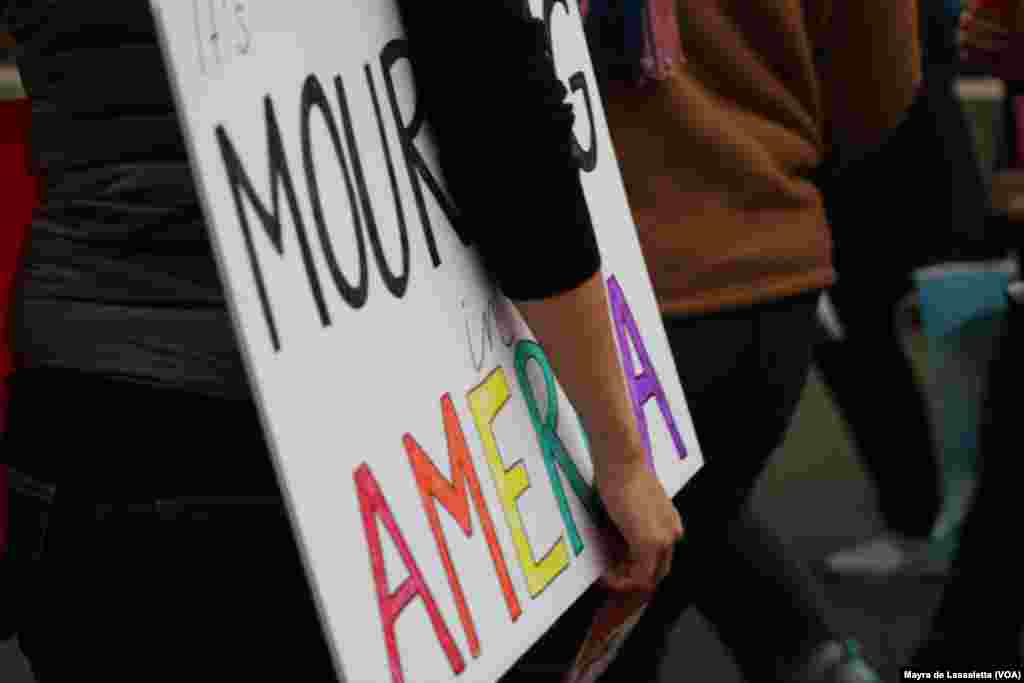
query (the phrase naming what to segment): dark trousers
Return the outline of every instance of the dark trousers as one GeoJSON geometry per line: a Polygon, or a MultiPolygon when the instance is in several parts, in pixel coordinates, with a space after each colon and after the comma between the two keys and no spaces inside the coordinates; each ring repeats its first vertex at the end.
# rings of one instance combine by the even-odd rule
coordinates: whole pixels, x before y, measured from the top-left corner
{"type": "Polygon", "coordinates": [[[1024,593],[1020,585],[1020,561],[1016,552],[1021,514],[1020,483],[1024,478],[1024,465],[1021,460],[1020,390],[1024,369],[1024,312],[1017,303],[1012,307],[990,375],[985,414],[980,440],[981,463],[980,478],[973,505],[965,519],[958,556],[954,560],[954,575],[946,590],[933,620],[931,644],[917,656],[920,666],[1024,666],[1020,648],[1021,633],[1024,628],[1024,593]]]}
{"type": "Polygon", "coordinates": [[[325,641],[253,406],[62,371],[19,372],[12,380],[9,429],[0,445],[2,456],[18,474],[11,512],[20,527],[7,572],[18,577],[13,592],[21,598],[16,628],[40,683],[86,680],[153,681],[297,680],[328,683],[336,680],[325,641]]]}
{"type": "MultiPolygon", "coordinates": [[[[1011,303],[996,355],[989,372],[979,447],[981,457],[978,486],[972,506],[965,519],[952,579],[947,586],[933,619],[929,643],[918,652],[913,663],[917,667],[962,666],[966,662],[976,667],[1024,666],[1020,643],[1024,622],[1024,592],[1020,587],[1020,566],[1014,551],[1018,543],[1015,530],[1021,518],[1020,483],[1024,478],[1024,465],[1021,460],[1020,389],[1024,371],[1024,310],[1020,303],[1011,303]]],[[[996,167],[1012,166],[1018,144],[1012,97],[1024,94],[1024,82],[1007,83],[1008,96],[1004,106],[1004,137],[996,167]]],[[[1008,221],[1006,243],[1024,255],[1020,224],[1008,221]]]]}
{"type": "MultiPolygon", "coordinates": [[[[815,362],[851,432],[860,459],[876,487],[881,512],[890,529],[915,538],[929,535],[942,504],[936,451],[924,397],[901,343],[894,316],[895,305],[911,289],[910,273],[920,265],[983,255],[987,193],[978,165],[968,123],[954,91],[952,74],[939,62],[925,64],[925,82],[905,118],[884,143],[837,173],[821,172],[817,178],[835,243],[834,258],[839,280],[829,293],[848,336],[840,342],[824,342],[815,349],[815,362]]],[[[923,26],[931,35],[933,58],[947,51],[948,27],[944,18],[922,2],[923,26]]]]}
{"type": "Polygon", "coordinates": [[[902,343],[895,315],[896,303],[911,289],[908,275],[894,272],[869,272],[863,264],[850,272],[840,271],[840,280],[829,293],[845,333],[844,339],[824,341],[815,347],[814,360],[850,430],[859,458],[876,488],[880,510],[889,529],[910,537],[928,537],[941,507],[941,493],[935,445],[925,397],[902,343]]]}
{"type": "MultiPolygon", "coordinates": [[[[792,558],[780,540],[756,520],[748,506],[749,497],[765,465],[783,439],[806,380],[810,362],[817,294],[731,312],[699,317],[666,319],[666,329],[706,462],[675,500],[686,526],[686,539],[677,547],[672,573],[664,580],[644,617],[603,679],[607,681],[655,681],[669,633],[687,607],[696,606],[711,623],[751,683],[776,681],[776,668],[803,654],[806,648],[833,637],[824,620],[821,589],[806,569],[792,558]]],[[[600,599],[600,589],[590,590],[524,658],[506,681],[556,681],[580,645],[592,608],[600,599]]]]}

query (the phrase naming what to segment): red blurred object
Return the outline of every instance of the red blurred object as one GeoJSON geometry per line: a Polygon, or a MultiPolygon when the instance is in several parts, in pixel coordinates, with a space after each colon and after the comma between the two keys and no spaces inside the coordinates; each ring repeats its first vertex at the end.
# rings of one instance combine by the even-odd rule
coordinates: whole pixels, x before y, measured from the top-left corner
{"type": "MultiPolygon", "coordinates": [[[[0,200],[0,432],[4,427],[6,408],[6,387],[3,381],[12,369],[12,359],[7,343],[8,332],[7,323],[11,289],[21,250],[33,210],[39,199],[39,182],[31,166],[28,146],[31,106],[27,98],[10,101],[0,101],[0,187],[4,188],[0,200]]],[[[6,548],[7,524],[7,474],[5,465],[0,464],[0,556],[6,548]]]]}
{"type": "Polygon", "coordinates": [[[38,179],[32,168],[28,145],[31,115],[31,105],[28,99],[0,102],[0,185],[4,188],[3,197],[0,201],[0,378],[5,377],[11,370],[11,359],[7,344],[7,315],[11,289],[21,249],[33,211],[39,199],[39,188],[38,179]]]}
{"type": "Polygon", "coordinates": [[[969,6],[969,11],[961,21],[961,29],[981,40],[977,43],[970,39],[963,47],[963,54],[966,62],[976,66],[987,68],[992,75],[1005,80],[1014,81],[1024,79],[1024,11],[1015,0],[972,0],[969,6]],[[976,31],[971,25],[976,21],[991,27],[1000,27],[1009,38],[1009,43],[1005,48],[996,50],[981,46],[987,42],[983,37],[988,32],[980,28],[976,31]]]}
{"type": "Polygon", "coordinates": [[[976,0],[974,4],[975,10],[979,12],[985,11],[994,13],[1008,26],[1012,25],[1013,18],[1015,17],[1015,6],[1013,0],[976,0]]]}

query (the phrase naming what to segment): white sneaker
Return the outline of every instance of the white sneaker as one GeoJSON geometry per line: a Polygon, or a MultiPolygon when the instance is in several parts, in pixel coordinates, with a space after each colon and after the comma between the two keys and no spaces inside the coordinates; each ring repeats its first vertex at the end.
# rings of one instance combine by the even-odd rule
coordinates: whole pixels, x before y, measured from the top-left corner
{"type": "Polygon", "coordinates": [[[887,576],[898,574],[943,576],[949,573],[949,560],[936,550],[928,538],[912,539],[895,534],[883,534],[867,540],[851,548],[838,551],[826,557],[824,561],[825,570],[834,575],[887,576]]]}
{"type": "Polygon", "coordinates": [[[861,656],[859,644],[852,639],[841,642],[833,641],[821,645],[813,654],[795,680],[801,683],[881,683],[881,679],[871,666],[861,656]]]}

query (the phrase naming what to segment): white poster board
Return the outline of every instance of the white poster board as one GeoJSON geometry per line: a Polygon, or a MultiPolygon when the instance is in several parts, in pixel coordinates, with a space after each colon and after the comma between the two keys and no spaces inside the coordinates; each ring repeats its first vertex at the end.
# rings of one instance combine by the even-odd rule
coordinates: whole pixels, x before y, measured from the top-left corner
{"type": "MultiPolygon", "coordinates": [[[[544,355],[510,305],[490,287],[473,251],[460,243],[429,180],[441,178],[429,138],[421,131],[406,149],[400,137],[412,116],[415,98],[397,10],[388,0],[292,0],[151,0],[185,128],[197,182],[260,409],[339,668],[349,682],[496,680],[599,576],[602,564],[596,527],[582,501],[592,473],[578,419],[557,386],[557,416],[548,401],[544,355]]],[[[551,17],[558,70],[573,90],[580,148],[596,153],[582,178],[604,260],[623,357],[660,479],[674,493],[701,466],[701,456],[651,289],[604,118],[575,3],[556,4],[551,17]]]]}

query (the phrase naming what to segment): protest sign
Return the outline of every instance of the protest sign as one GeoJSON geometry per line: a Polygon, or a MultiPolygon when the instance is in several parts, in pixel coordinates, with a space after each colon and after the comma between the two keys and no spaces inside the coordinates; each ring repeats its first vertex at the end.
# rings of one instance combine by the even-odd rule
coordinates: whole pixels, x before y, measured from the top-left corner
{"type": "MultiPolygon", "coordinates": [[[[509,302],[493,290],[473,250],[460,241],[432,142],[415,117],[416,96],[397,7],[385,0],[324,3],[311,0],[151,0],[191,155],[197,183],[255,394],[336,661],[348,681],[495,681],[600,574],[602,565],[586,439],[544,353],[509,302]]],[[[653,466],[669,492],[676,492],[700,466],[701,456],[641,255],[574,3],[543,2],[560,77],[566,79],[577,114],[576,137],[585,194],[594,219],[623,365],[653,466]]],[[[472,104],[487,112],[486,91],[472,104]]]]}

